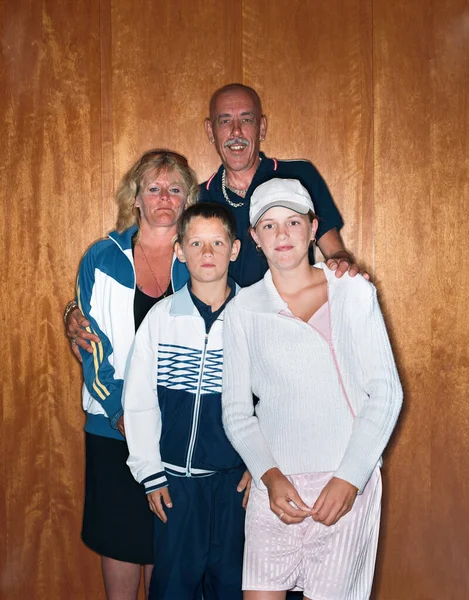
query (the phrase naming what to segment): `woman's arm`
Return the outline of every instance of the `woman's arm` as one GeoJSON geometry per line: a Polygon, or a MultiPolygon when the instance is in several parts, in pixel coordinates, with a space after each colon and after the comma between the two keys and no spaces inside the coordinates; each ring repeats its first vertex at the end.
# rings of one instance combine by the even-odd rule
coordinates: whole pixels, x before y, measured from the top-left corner
{"type": "Polygon", "coordinates": [[[112,427],[117,429],[117,422],[122,415],[121,398],[122,394],[123,380],[115,377],[115,370],[109,359],[114,350],[110,341],[102,327],[98,322],[96,317],[91,315],[91,300],[95,286],[95,262],[97,250],[96,246],[92,246],[84,256],[80,265],[77,282],[77,303],[79,308],[83,313],[89,324],[86,328],[87,333],[98,336],[100,341],[91,343],[92,353],[81,350],[81,354],[85,384],[90,394],[103,408],[110,420],[112,427]]]}
{"type": "MultiPolygon", "coordinates": [[[[402,390],[386,328],[377,298],[376,289],[370,284],[366,284],[367,292],[354,297],[353,313],[351,327],[355,351],[355,356],[345,357],[347,368],[357,369],[357,377],[361,373],[363,387],[367,395],[366,401],[354,420],[351,436],[341,464],[335,473],[336,478],[344,479],[362,491],[386,446],[396,423],[402,403],[402,390]]],[[[357,281],[356,284],[363,285],[364,281],[357,281]]]]}

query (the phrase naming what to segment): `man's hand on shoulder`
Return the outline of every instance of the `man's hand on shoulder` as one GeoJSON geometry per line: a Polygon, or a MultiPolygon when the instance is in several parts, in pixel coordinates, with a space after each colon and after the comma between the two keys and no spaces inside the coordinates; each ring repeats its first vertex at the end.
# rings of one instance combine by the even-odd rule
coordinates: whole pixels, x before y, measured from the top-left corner
{"type": "Polygon", "coordinates": [[[359,272],[366,280],[370,280],[370,275],[356,264],[353,255],[346,249],[342,239],[340,233],[337,229],[333,228],[321,236],[317,243],[325,259],[326,266],[333,271],[335,271],[335,275],[339,278],[343,276],[347,271],[351,277],[355,277],[359,272]]]}
{"type": "Polygon", "coordinates": [[[351,277],[356,276],[359,272],[366,280],[370,281],[370,275],[364,270],[360,270],[360,268],[354,261],[353,257],[350,254],[350,257],[344,256],[336,257],[332,257],[326,260],[326,266],[330,269],[335,272],[336,277],[341,278],[347,271],[351,277]]]}

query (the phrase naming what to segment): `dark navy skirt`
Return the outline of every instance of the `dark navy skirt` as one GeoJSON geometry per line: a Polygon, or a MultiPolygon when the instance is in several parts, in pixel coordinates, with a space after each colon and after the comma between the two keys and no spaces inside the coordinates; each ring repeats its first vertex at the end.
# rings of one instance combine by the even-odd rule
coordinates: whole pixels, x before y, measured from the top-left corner
{"type": "Polygon", "coordinates": [[[82,534],[83,541],[91,549],[101,555],[121,561],[139,564],[153,564],[153,514],[149,508],[144,487],[135,481],[126,463],[129,454],[126,442],[107,437],[86,433],[86,454],[85,501],[82,534]]]}

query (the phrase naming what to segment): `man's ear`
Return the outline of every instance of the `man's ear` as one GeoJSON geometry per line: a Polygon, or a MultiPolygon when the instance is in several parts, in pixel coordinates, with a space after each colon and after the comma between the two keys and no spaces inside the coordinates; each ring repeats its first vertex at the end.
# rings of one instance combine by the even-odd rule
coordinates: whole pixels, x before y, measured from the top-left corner
{"type": "Polygon", "coordinates": [[[179,261],[185,263],[186,261],[183,250],[181,245],[177,240],[174,245],[174,250],[179,261]]]}
{"type": "Polygon", "coordinates": [[[204,122],[204,127],[209,141],[212,145],[214,142],[214,138],[212,124],[209,118],[206,118],[204,122]]]}
{"type": "Polygon", "coordinates": [[[230,261],[234,262],[237,258],[239,254],[241,246],[241,242],[239,239],[235,239],[232,245],[231,252],[230,261]]]}
{"type": "Polygon", "coordinates": [[[266,137],[267,133],[268,123],[266,115],[261,115],[260,122],[260,133],[259,138],[260,136],[260,141],[264,141],[266,137]]]}

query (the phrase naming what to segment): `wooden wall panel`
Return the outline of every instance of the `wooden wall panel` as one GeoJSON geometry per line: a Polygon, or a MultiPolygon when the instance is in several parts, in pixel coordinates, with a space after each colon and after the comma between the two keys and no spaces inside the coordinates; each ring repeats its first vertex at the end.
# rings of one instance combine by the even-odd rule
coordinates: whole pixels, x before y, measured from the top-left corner
{"type": "MultiPolygon", "coordinates": [[[[125,171],[139,155],[148,149],[156,147],[167,147],[186,155],[202,182],[219,166],[219,158],[209,145],[203,127],[204,118],[208,115],[208,103],[212,92],[226,82],[242,80],[241,59],[242,53],[241,18],[241,1],[198,0],[191,2],[189,10],[186,0],[148,2],[144,0],[121,2],[113,4],[112,21],[112,82],[115,186],[125,171]]],[[[113,205],[109,205],[108,215],[115,213],[113,205]]],[[[109,228],[113,221],[108,218],[109,228]]]]}
{"type": "Polygon", "coordinates": [[[329,186],[346,224],[343,233],[348,245],[368,268],[372,268],[372,99],[371,67],[372,41],[371,0],[332,0],[328,2],[309,2],[282,0],[272,2],[264,1],[243,3],[243,66],[245,82],[253,86],[260,92],[269,121],[269,129],[265,149],[268,154],[281,158],[308,158],[317,166],[329,186]]]}
{"type": "Polygon", "coordinates": [[[469,233],[465,212],[468,194],[468,63],[469,39],[467,2],[452,0],[440,2],[388,2],[376,0],[374,4],[375,162],[375,238],[376,272],[385,300],[405,389],[405,409],[388,474],[391,490],[381,549],[381,574],[378,597],[384,600],[400,598],[460,600],[469,597],[469,577],[463,563],[468,554],[469,536],[467,513],[468,424],[469,410],[466,398],[469,381],[467,355],[469,332],[467,321],[468,266],[461,266],[460,254],[469,233]]]}
{"type": "Polygon", "coordinates": [[[466,0],[425,1],[343,0],[318,1],[214,0],[172,1],[86,0],[0,0],[2,141],[0,159],[3,210],[0,222],[3,342],[0,346],[2,370],[0,477],[4,483],[0,499],[0,597],[15,600],[26,598],[104,598],[98,559],[79,539],[83,499],[83,417],[80,407],[80,370],[63,335],[62,309],[73,292],[77,264],[86,247],[113,227],[116,213],[112,195],[121,175],[144,150],[165,145],[187,155],[202,181],[220,164],[202,129],[211,91],[230,81],[243,81],[259,90],[270,125],[265,151],[280,158],[311,158],[325,178],[345,219],[344,237],[352,250],[374,271],[405,386],[406,407],[390,452],[386,452],[384,517],[374,597],[383,600],[463,600],[469,596],[466,558],[469,552],[467,459],[469,447],[467,294],[469,273],[463,252],[469,226],[465,214],[468,192],[469,7],[466,0]]]}
{"type": "Polygon", "coordinates": [[[1,438],[5,511],[1,527],[3,544],[0,566],[0,595],[7,599],[40,598],[94,597],[84,574],[89,571],[84,549],[78,539],[83,490],[82,416],[76,409],[79,399],[80,369],[70,355],[63,333],[61,315],[65,301],[72,294],[76,267],[83,250],[101,229],[99,205],[101,201],[99,70],[94,58],[99,56],[99,24],[98,5],[79,0],[63,2],[19,0],[2,4],[2,91],[0,109],[3,116],[0,177],[3,191],[2,232],[2,323],[4,332],[9,332],[1,346],[3,428],[1,438]]]}

